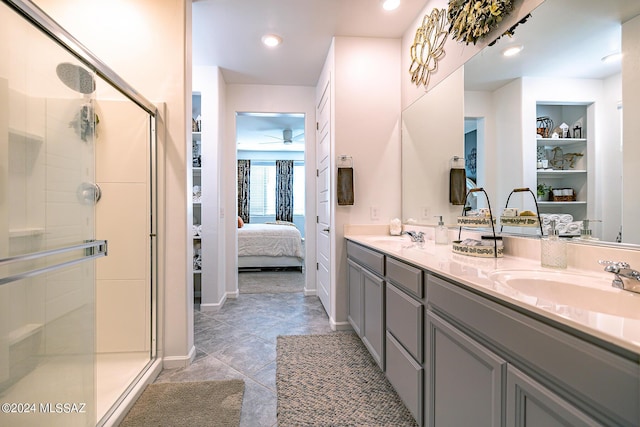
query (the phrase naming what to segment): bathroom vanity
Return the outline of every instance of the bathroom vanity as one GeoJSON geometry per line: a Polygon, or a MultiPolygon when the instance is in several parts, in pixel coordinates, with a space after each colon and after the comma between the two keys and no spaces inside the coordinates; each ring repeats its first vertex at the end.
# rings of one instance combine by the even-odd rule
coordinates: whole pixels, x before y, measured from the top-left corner
{"type": "Polygon", "coordinates": [[[345,232],[349,274],[349,321],[419,424],[431,426],[640,426],[640,295],[610,288],[612,274],[566,270],[562,272],[541,268],[539,261],[509,256],[498,259],[471,258],[451,253],[451,247],[428,241],[421,245],[413,243],[406,236],[356,235],[345,232]]]}

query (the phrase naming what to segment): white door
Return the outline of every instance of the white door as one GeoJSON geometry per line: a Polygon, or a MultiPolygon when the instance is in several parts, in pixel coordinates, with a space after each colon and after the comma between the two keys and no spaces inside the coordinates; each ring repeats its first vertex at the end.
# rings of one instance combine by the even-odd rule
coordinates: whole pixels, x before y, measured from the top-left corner
{"type": "Polygon", "coordinates": [[[316,115],[317,119],[317,145],[316,149],[317,175],[316,189],[317,193],[317,222],[316,226],[317,256],[317,284],[319,297],[327,313],[331,316],[331,292],[330,273],[331,269],[330,244],[330,226],[331,222],[330,205],[331,196],[330,185],[330,82],[328,79],[318,103],[316,115]]]}

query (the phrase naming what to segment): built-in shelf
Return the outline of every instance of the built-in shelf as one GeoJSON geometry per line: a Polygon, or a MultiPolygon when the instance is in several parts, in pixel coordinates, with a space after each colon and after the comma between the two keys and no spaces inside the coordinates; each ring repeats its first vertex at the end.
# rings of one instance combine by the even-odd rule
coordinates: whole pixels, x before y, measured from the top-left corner
{"type": "Polygon", "coordinates": [[[9,128],[9,141],[15,141],[33,143],[42,143],[44,140],[44,136],[36,134],[13,128],[9,128]]]}
{"type": "Polygon", "coordinates": [[[551,201],[538,201],[538,205],[541,206],[570,206],[581,205],[585,205],[588,203],[585,201],[557,201],[559,202],[551,201]]]}
{"type": "Polygon", "coordinates": [[[19,343],[23,341],[29,337],[37,333],[42,331],[43,325],[39,323],[29,323],[31,324],[26,324],[16,329],[9,332],[8,337],[8,343],[10,346],[19,343]]]}
{"type": "Polygon", "coordinates": [[[579,174],[586,174],[587,172],[586,170],[582,169],[569,169],[565,170],[538,170],[536,174],[540,177],[548,177],[568,175],[579,174]]]}
{"type": "Polygon", "coordinates": [[[537,146],[558,146],[569,145],[579,143],[583,143],[587,141],[585,138],[537,138],[537,146]]]}
{"type": "MultiPolygon", "coordinates": [[[[196,189],[192,194],[196,197],[192,197],[191,201],[193,225],[200,227],[203,213],[206,209],[202,205],[202,199],[201,194],[203,177],[202,158],[202,123],[200,122],[201,108],[201,96],[197,93],[192,93],[192,152],[189,161],[191,166],[192,184],[194,188],[199,187],[199,197],[196,189]]],[[[202,235],[192,236],[192,240],[194,260],[192,269],[193,277],[194,297],[198,298],[201,296],[202,280],[202,269],[208,267],[202,262],[201,251],[203,244],[202,235]]]]}
{"type": "Polygon", "coordinates": [[[11,229],[9,231],[9,237],[12,238],[28,237],[37,236],[44,234],[45,230],[44,228],[31,227],[33,228],[29,228],[11,229]]]}

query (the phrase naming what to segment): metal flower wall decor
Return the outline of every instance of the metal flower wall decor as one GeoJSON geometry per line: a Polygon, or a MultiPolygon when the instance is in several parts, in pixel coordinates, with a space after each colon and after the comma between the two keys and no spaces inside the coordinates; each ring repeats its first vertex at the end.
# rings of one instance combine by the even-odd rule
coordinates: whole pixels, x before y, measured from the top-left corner
{"type": "Polygon", "coordinates": [[[446,28],[447,18],[447,13],[446,9],[434,9],[429,15],[425,15],[421,26],[417,29],[413,44],[410,51],[412,61],[409,70],[411,74],[411,81],[418,86],[423,85],[427,87],[432,73],[436,71],[438,66],[438,62],[445,52],[443,48],[449,33],[446,28]]]}
{"type": "Polygon", "coordinates": [[[454,40],[468,44],[472,43],[475,45],[478,40],[484,37],[494,29],[513,9],[513,0],[450,0],[448,8],[448,18],[450,23],[449,32],[454,40]]]}

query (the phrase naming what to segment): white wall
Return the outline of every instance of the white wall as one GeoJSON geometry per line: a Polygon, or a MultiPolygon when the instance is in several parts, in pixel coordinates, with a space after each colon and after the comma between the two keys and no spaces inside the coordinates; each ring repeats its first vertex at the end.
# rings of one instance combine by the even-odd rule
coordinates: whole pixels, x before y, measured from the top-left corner
{"type": "MultiPolygon", "coordinates": [[[[225,84],[218,66],[198,66],[193,68],[193,91],[201,93],[202,136],[201,141],[202,171],[201,175],[202,197],[201,211],[202,219],[202,263],[203,267],[201,275],[201,311],[219,309],[225,300],[224,277],[220,272],[224,257],[223,223],[220,213],[220,185],[221,181],[220,170],[221,158],[220,154],[224,119],[223,92],[225,84]]],[[[192,219],[191,204],[188,204],[187,220],[192,219]]],[[[186,285],[194,286],[192,281],[186,285]]],[[[187,249],[194,249],[191,245],[187,249]]]]}
{"type": "Polygon", "coordinates": [[[637,187],[640,180],[640,119],[640,81],[637,76],[640,68],[640,45],[637,41],[640,37],[640,17],[637,17],[623,24],[622,35],[623,69],[622,73],[623,95],[623,117],[624,127],[623,140],[624,150],[623,173],[623,220],[623,242],[640,242],[640,221],[638,221],[638,213],[640,209],[640,199],[637,195],[637,187]]]}
{"type": "Polygon", "coordinates": [[[623,205],[623,175],[622,116],[622,75],[618,74],[604,80],[603,93],[603,100],[604,106],[601,119],[604,124],[607,135],[607,144],[596,145],[596,166],[598,177],[596,181],[595,200],[604,201],[600,204],[601,214],[597,219],[601,219],[602,234],[601,239],[605,241],[614,242],[619,232],[623,217],[622,211],[623,205]]]}
{"type": "MultiPolygon", "coordinates": [[[[315,91],[313,87],[294,86],[242,85],[226,85],[225,128],[224,138],[220,142],[223,149],[221,171],[223,177],[220,190],[223,198],[221,208],[224,212],[225,253],[224,268],[226,277],[225,292],[228,297],[236,297],[238,292],[237,277],[237,156],[235,112],[264,112],[305,113],[305,149],[306,181],[306,212],[315,212],[315,150],[315,91]]],[[[315,221],[306,221],[305,262],[315,262],[315,221]]],[[[316,288],[315,269],[307,266],[305,273],[306,293],[313,294],[316,288]]]]}
{"type": "Polygon", "coordinates": [[[463,94],[464,82],[462,69],[459,69],[430,91],[428,96],[421,99],[402,113],[403,130],[402,137],[402,219],[405,224],[410,218],[421,224],[436,224],[437,220],[434,216],[442,216],[446,225],[455,225],[457,216],[461,214],[462,206],[449,204],[449,175],[453,156],[464,157],[464,98],[463,94]]]}
{"type": "Polygon", "coordinates": [[[333,142],[331,164],[332,214],[332,283],[333,287],[331,320],[337,324],[347,323],[347,267],[343,227],[347,224],[377,223],[388,224],[391,218],[400,217],[400,90],[400,78],[401,44],[399,39],[387,39],[336,37],[334,43],[333,85],[334,89],[332,115],[333,142]],[[335,193],[337,172],[336,157],[343,154],[353,157],[354,179],[354,206],[337,206],[335,193]],[[371,207],[378,209],[378,219],[371,219],[371,207]]]}

